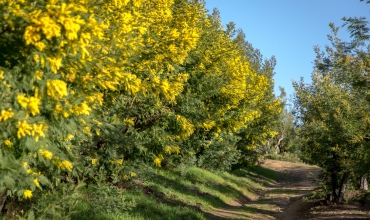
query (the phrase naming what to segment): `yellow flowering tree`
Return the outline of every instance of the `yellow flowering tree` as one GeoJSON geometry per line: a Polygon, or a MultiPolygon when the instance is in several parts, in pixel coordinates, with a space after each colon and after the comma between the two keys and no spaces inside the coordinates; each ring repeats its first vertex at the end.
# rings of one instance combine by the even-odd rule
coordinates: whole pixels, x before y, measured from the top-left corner
{"type": "Polygon", "coordinates": [[[33,191],[42,186],[46,187],[51,183],[59,179],[62,173],[72,173],[77,176],[76,168],[79,164],[77,157],[81,141],[89,139],[89,129],[82,130],[78,127],[90,127],[95,124],[91,117],[96,104],[100,104],[98,99],[88,99],[93,95],[99,97],[97,88],[98,84],[92,80],[98,74],[91,70],[95,58],[91,52],[96,42],[104,39],[104,31],[107,27],[94,12],[98,9],[97,5],[89,2],[63,1],[54,0],[33,2],[25,1],[13,1],[1,0],[0,5],[0,47],[2,52],[0,56],[0,91],[2,103],[0,107],[1,116],[0,125],[0,152],[1,158],[0,173],[3,178],[0,182],[0,187],[9,189],[8,194],[31,199],[33,191]]]}
{"type": "Polygon", "coordinates": [[[273,77],[274,60],[267,61],[263,64],[252,62],[252,57],[256,55],[255,51],[247,53],[250,48],[246,46],[243,35],[234,36],[235,31],[231,22],[225,30],[220,21],[219,13],[216,9],[212,15],[207,17],[202,24],[203,32],[197,46],[189,55],[183,70],[189,73],[189,78],[183,92],[177,99],[178,107],[175,111],[183,116],[193,125],[191,136],[184,140],[182,149],[187,154],[186,158],[196,157],[197,165],[213,169],[229,169],[242,158],[250,158],[250,154],[245,149],[251,150],[260,145],[270,137],[276,135],[268,127],[276,122],[276,116],[281,110],[280,103],[273,94],[273,77]],[[260,129],[257,123],[264,123],[265,129],[260,129]],[[268,118],[273,119],[269,122],[264,121],[268,118]],[[251,140],[252,135],[258,141],[251,140]]]}
{"type": "MultiPolygon", "coordinates": [[[[246,107],[247,109],[254,105],[254,120],[244,126],[237,134],[242,138],[238,143],[238,148],[243,152],[243,156],[239,161],[239,165],[253,163],[257,160],[258,154],[258,147],[265,145],[267,141],[278,134],[278,130],[277,125],[280,121],[279,114],[280,116],[283,106],[282,97],[277,97],[274,93],[274,81],[273,79],[276,62],[275,56],[268,59],[264,58],[258,49],[253,48],[251,44],[245,40],[245,34],[240,29],[236,34],[234,41],[238,46],[242,54],[246,57],[250,64],[249,66],[251,70],[264,79],[264,84],[257,84],[261,87],[254,87],[255,91],[254,93],[256,98],[254,104],[249,103],[246,107]]],[[[232,22],[229,27],[233,27],[232,22]]]]}
{"type": "Polygon", "coordinates": [[[132,81],[126,80],[113,92],[106,93],[104,106],[100,114],[104,121],[110,121],[116,124],[112,132],[119,135],[103,134],[96,140],[103,143],[109,154],[125,158],[126,162],[141,160],[148,162],[158,167],[177,161],[176,163],[193,161],[194,157],[198,158],[197,164],[201,166],[212,157],[221,164],[228,161],[226,166],[209,165],[214,168],[227,169],[240,157],[238,146],[244,149],[253,149],[275,134],[266,123],[268,118],[273,119],[280,112],[281,106],[272,93],[273,82],[272,75],[274,60],[266,62],[264,68],[250,62],[249,57],[256,55],[247,53],[248,48],[244,48],[225,31],[216,15],[206,16],[202,4],[177,1],[172,6],[171,15],[155,21],[155,27],[148,25],[142,36],[143,50],[138,45],[128,58],[122,54],[122,68],[126,68],[132,81]],[[189,45],[179,50],[173,50],[173,42],[182,45],[189,45]],[[188,25],[173,29],[169,29],[183,22],[188,25]],[[254,124],[254,129],[246,130],[254,124]],[[160,43],[151,40],[158,39],[160,43]],[[263,123],[263,128],[257,126],[263,123]]]}
{"type": "MultiPolygon", "coordinates": [[[[120,6],[110,9],[114,11],[131,10],[135,8],[136,24],[132,26],[132,35],[126,33],[122,28],[120,21],[112,20],[113,30],[110,34],[116,49],[108,53],[118,58],[112,62],[112,69],[116,70],[120,68],[124,71],[123,75],[125,79],[121,80],[115,91],[106,93],[104,97],[105,106],[101,108],[99,115],[103,121],[115,124],[110,133],[102,133],[100,137],[96,137],[96,142],[104,143],[106,153],[117,159],[124,158],[127,163],[138,160],[161,166],[160,161],[164,158],[159,155],[169,153],[177,156],[181,147],[175,147],[177,141],[188,136],[192,133],[192,125],[184,118],[174,112],[171,108],[176,106],[176,97],[183,91],[183,87],[188,78],[188,74],[180,71],[180,65],[184,63],[189,51],[195,48],[201,31],[199,24],[206,14],[203,5],[195,1],[147,1],[136,8],[129,6],[122,7],[120,6]],[[125,42],[136,42],[136,45],[129,45],[125,42]],[[112,133],[117,134],[112,137],[112,133]]],[[[111,41],[105,42],[110,45],[111,41]]]]}
{"type": "Polygon", "coordinates": [[[192,161],[197,165],[214,169],[229,169],[240,157],[240,148],[253,148],[273,134],[265,120],[280,111],[279,101],[272,94],[272,61],[260,68],[253,60],[245,47],[233,37],[231,29],[224,30],[216,13],[209,17],[202,3],[196,0],[114,0],[110,1],[76,0],[41,0],[32,2],[21,0],[0,0],[0,93],[0,177],[0,190],[8,190],[8,194],[24,199],[32,199],[39,191],[62,181],[67,182],[71,179],[86,178],[90,181],[118,181],[136,177],[135,167],[147,164],[159,167],[192,161]]]}

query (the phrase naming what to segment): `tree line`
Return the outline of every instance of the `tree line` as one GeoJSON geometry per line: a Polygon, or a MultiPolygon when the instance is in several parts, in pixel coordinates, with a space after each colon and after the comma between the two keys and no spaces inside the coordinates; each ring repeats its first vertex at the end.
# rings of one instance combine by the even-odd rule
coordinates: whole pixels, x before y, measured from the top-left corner
{"type": "Polygon", "coordinates": [[[327,179],[328,199],[332,201],[338,201],[344,198],[346,187],[363,189],[367,190],[367,179],[369,172],[369,83],[369,43],[370,39],[368,21],[363,17],[344,17],[342,28],[346,28],[350,35],[350,42],[344,41],[338,37],[338,33],[341,29],[332,23],[329,25],[332,31],[328,38],[332,44],[322,49],[315,47],[316,57],[314,64],[314,70],[312,74],[312,83],[306,83],[302,80],[293,83],[295,90],[294,100],[297,132],[301,145],[302,155],[306,160],[323,168],[327,179]]]}
{"type": "Polygon", "coordinates": [[[217,9],[210,15],[202,2],[194,0],[114,0],[110,1],[90,0],[51,0],[25,1],[0,0],[0,211],[8,199],[34,205],[22,207],[37,216],[47,215],[64,201],[48,200],[50,209],[36,208],[36,204],[57,191],[64,195],[81,182],[92,184],[104,182],[116,183],[132,179],[150,169],[196,166],[211,170],[227,170],[255,163],[257,156],[257,147],[265,144],[269,139],[277,134],[276,127],[282,107],[282,100],[273,94],[273,81],[275,58],[267,59],[245,39],[245,34],[231,22],[224,27],[217,9]]]}

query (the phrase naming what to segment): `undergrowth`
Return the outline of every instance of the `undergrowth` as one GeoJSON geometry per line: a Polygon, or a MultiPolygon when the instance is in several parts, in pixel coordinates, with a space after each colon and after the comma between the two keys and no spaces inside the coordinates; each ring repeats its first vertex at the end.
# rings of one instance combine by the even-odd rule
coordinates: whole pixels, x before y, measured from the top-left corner
{"type": "MultiPolygon", "coordinates": [[[[19,201],[8,200],[7,208],[12,210],[13,215],[2,216],[6,219],[55,219],[92,220],[145,220],[187,219],[196,220],[210,219],[209,213],[214,209],[224,207],[237,199],[247,201],[251,198],[257,196],[260,191],[275,183],[276,175],[274,171],[258,166],[254,166],[247,169],[239,169],[232,172],[212,172],[196,167],[190,167],[183,169],[166,170],[162,169],[148,170],[135,178],[116,183],[92,184],[81,184],[72,189],[56,190],[42,201],[33,200],[26,204],[19,201]],[[23,213],[22,210],[24,205],[33,207],[33,213],[23,213]]],[[[252,218],[253,212],[247,213],[252,218]]]]}
{"type": "Polygon", "coordinates": [[[265,159],[269,159],[276,160],[284,161],[296,163],[303,163],[303,162],[300,157],[296,154],[288,152],[283,152],[285,153],[277,154],[269,154],[264,156],[265,159]]]}

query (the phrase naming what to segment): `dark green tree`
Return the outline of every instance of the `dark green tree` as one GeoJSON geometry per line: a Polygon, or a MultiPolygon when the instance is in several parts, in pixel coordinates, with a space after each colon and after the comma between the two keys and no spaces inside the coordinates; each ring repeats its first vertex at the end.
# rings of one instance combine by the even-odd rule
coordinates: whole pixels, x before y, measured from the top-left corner
{"type": "Polygon", "coordinates": [[[343,198],[347,181],[353,181],[364,180],[370,169],[368,160],[369,154],[369,94],[369,40],[367,22],[364,18],[342,18],[350,34],[352,41],[347,43],[338,38],[339,29],[331,23],[332,35],[328,37],[332,44],[331,46],[326,46],[325,51],[321,51],[318,47],[314,48],[316,53],[315,66],[311,84],[304,84],[303,80],[293,83],[296,93],[295,98],[296,116],[300,123],[300,136],[305,157],[324,168],[331,176],[330,184],[332,197],[336,200],[343,198]]]}

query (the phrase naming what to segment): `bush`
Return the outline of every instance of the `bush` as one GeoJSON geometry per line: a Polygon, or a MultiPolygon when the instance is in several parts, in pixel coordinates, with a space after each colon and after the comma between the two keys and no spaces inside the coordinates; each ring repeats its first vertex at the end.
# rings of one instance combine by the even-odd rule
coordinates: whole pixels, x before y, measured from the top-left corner
{"type": "Polygon", "coordinates": [[[81,189],[86,185],[83,183],[76,184],[72,184],[69,182],[63,182],[57,185],[50,186],[50,188],[42,191],[37,191],[32,198],[26,199],[20,199],[16,197],[9,197],[6,203],[5,210],[6,208],[6,219],[20,219],[24,218],[33,219],[69,219],[74,212],[76,205],[83,199],[83,195],[81,189]]]}

